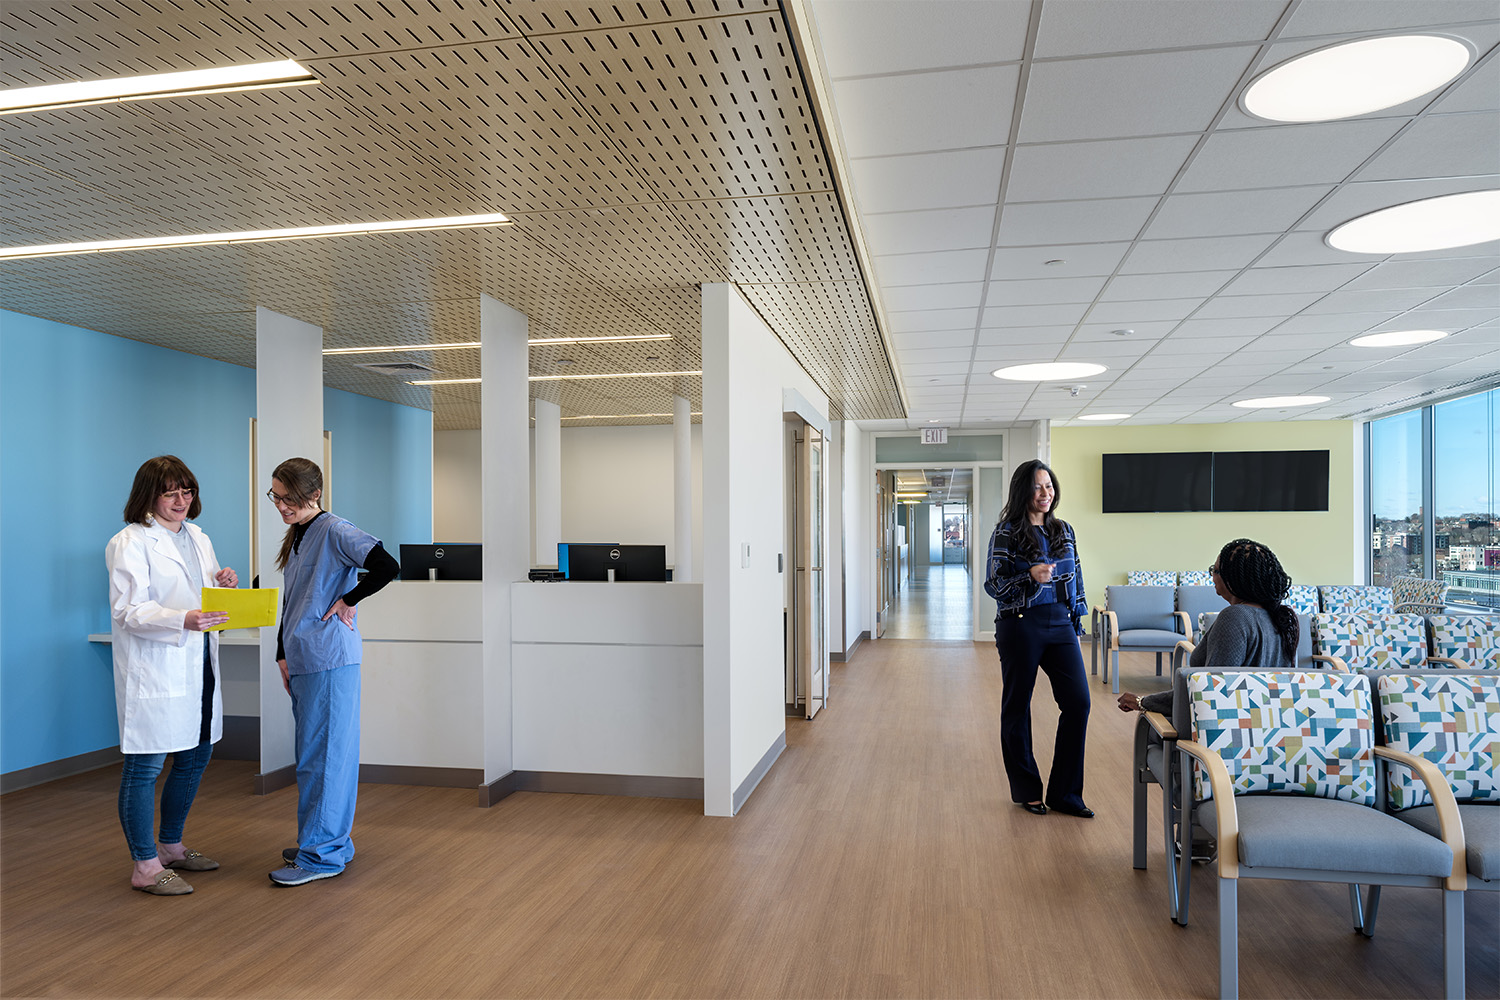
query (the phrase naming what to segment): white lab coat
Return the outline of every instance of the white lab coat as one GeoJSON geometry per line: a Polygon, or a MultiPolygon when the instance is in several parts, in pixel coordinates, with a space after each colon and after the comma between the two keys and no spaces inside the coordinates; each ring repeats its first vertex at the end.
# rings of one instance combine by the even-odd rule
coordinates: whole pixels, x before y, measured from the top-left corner
{"type": "MultiPolygon", "coordinates": [[[[109,576],[114,677],[122,753],[152,754],[191,749],[200,743],[202,713],[203,676],[201,635],[208,640],[214,678],[210,740],[217,743],[222,738],[222,704],[217,632],[199,633],[184,629],[186,611],[201,608],[201,593],[194,590],[171,531],[158,524],[128,524],[106,546],[106,560],[109,576]]],[[[204,586],[212,586],[219,568],[211,542],[200,528],[185,520],[181,529],[190,532],[197,551],[204,586]]]]}

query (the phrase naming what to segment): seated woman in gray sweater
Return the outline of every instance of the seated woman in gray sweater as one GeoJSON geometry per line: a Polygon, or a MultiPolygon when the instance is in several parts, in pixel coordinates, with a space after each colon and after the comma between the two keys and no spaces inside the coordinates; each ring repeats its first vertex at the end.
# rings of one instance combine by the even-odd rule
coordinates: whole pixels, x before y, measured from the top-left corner
{"type": "MultiPolygon", "coordinates": [[[[1248,539],[1237,539],[1224,545],[1210,571],[1217,594],[1228,603],[1193,651],[1189,661],[1192,667],[1257,667],[1294,670],[1300,622],[1295,611],[1284,603],[1292,582],[1270,548],[1248,539]]],[[[1122,711],[1155,711],[1172,717],[1173,694],[1171,690],[1140,696],[1128,691],[1119,695],[1118,706],[1122,711]]]]}

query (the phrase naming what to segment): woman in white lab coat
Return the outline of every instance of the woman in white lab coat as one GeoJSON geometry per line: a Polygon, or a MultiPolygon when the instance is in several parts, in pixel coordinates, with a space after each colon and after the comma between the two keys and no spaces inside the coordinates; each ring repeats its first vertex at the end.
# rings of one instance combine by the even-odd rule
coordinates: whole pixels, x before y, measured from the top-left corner
{"type": "Polygon", "coordinates": [[[223,730],[217,635],[204,631],[228,621],[228,614],[200,610],[202,586],[237,587],[237,576],[231,568],[219,568],[209,536],[191,522],[202,508],[196,479],[181,459],[171,455],[152,458],[139,467],[123,514],[127,525],[107,545],[115,690],[124,763],[119,798],[119,815],[133,859],[132,888],[158,895],[182,895],[193,889],[176,871],[205,871],[220,867],[217,862],[184,847],[182,832],[203,771],[223,730]],[[156,781],[170,754],[174,763],[162,791],[159,834],[153,838],[156,781]]]}

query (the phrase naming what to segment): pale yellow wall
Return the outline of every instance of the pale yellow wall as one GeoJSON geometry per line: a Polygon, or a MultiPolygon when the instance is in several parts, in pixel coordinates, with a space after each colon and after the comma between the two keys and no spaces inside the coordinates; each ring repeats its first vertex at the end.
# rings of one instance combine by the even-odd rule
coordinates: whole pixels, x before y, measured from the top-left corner
{"type": "Polygon", "coordinates": [[[1075,526],[1090,604],[1103,604],[1103,585],[1123,584],[1128,569],[1192,570],[1208,568],[1225,542],[1238,537],[1249,537],[1271,547],[1295,583],[1328,584],[1361,582],[1356,539],[1362,537],[1356,515],[1362,494],[1359,425],[1349,421],[1259,422],[1255,423],[1052,428],[1050,461],[1064,493],[1058,514],[1075,526]],[[1330,451],[1330,509],[1326,512],[1202,512],[1147,514],[1101,513],[1102,454],[1142,452],[1314,450],[1330,451]]]}

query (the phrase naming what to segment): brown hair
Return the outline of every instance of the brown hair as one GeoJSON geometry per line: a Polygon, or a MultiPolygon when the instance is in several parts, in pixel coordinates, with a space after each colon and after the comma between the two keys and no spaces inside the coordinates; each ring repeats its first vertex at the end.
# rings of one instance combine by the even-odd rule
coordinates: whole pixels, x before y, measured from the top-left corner
{"type": "Polygon", "coordinates": [[[187,519],[194,519],[202,512],[201,495],[196,478],[182,460],[171,454],[148,459],[137,470],[129,497],[122,512],[125,523],[150,524],[156,503],[163,493],[180,489],[194,491],[187,515],[187,519]]]}
{"type": "MultiPolygon", "coordinates": [[[[289,505],[299,509],[317,501],[321,510],[321,493],[323,486],[323,477],[319,466],[311,460],[299,457],[286,460],[278,465],[272,474],[272,478],[280,482],[287,492],[283,496],[289,505]]],[[[276,562],[277,569],[283,572],[291,554],[297,525],[290,525],[285,533],[276,562]]]]}

